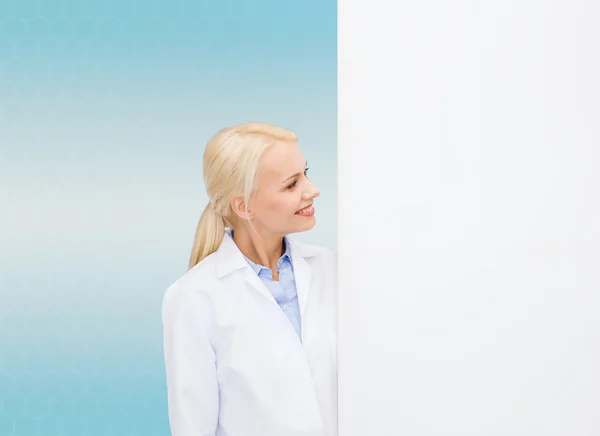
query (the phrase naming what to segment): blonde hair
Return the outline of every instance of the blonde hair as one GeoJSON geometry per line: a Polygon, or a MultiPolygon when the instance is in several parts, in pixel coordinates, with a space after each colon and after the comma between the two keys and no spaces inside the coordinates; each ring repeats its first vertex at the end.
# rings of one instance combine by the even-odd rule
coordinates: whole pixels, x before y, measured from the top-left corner
{"type": "Polygon", "coordinates": [[[195,234],[189,265],[189,270],[218,249],[227,228],[231,228],[238,218],[231,207],[231,200],[236,196],[244,196],[246,206],[250,198],[256,191],[256,182],[260,159],[266,150],[278,140],[285,141],[297,141],[297,134],[290,130],[265,123],[252,122],[222,129],[207,143],[203,158],[203,176],[209,201],[200,217],[195,234]]]}

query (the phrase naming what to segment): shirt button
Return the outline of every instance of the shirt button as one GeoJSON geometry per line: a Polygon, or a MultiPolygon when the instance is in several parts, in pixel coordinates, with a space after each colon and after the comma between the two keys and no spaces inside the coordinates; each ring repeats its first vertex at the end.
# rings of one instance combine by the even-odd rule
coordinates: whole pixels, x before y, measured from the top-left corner
{"type": "Polygon", "coordinates": [[[289,304],[285,304],[284,307],[285,310],[290,309],[290,305],[289,304]]]}

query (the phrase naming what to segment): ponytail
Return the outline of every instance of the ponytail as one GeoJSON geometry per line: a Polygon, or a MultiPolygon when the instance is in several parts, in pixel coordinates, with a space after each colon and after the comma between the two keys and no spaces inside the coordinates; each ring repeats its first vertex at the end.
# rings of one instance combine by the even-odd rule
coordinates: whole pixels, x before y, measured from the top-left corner
{"type": "Polygon", "coordinates": [[[188,270],[192,268],[207,256],[215,252],[219,247],[225,232],[225,221],[222,215],[215,209],[213,205],[209,202],[200,217],[195,234],[188,270]]]}

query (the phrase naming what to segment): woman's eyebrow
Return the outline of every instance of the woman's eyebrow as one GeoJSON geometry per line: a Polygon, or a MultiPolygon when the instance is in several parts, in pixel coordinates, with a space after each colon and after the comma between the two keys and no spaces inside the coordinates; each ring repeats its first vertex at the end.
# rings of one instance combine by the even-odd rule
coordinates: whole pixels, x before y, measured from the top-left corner
{"type": "MultiPolygon", "coordinates": [[[[289,180],[293,178],[302,174],[304,173],[302,172],[298,172],[300,173],[297,173],[289,177],[282,182],[282,184],[286,183],[289,180]]],[[[306,160],[305,164],[305,168],[308,164],[308,163],[306,160]]]]}

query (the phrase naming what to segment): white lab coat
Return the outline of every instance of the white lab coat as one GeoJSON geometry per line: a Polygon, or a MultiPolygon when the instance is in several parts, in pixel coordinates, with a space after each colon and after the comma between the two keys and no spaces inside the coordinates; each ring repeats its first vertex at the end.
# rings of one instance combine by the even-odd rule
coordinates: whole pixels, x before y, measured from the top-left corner
{"type": "Polygon", "coordinates": [[[337,436],[336,263],[334,252],[287,237],[290,245],[300,310],[303,343],[298,337],[292,325],[261,280],[247,262],[229,234],[225,234],[219,249],[207,257],[167,288],[163,299],[162,314],[164,334],[164,351],[168,396],[168,411],[172,436],[337,436]]]}

